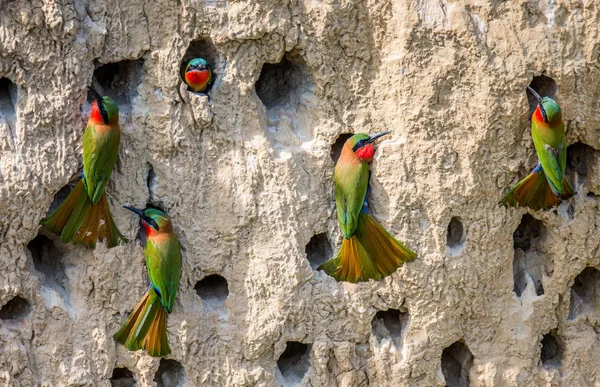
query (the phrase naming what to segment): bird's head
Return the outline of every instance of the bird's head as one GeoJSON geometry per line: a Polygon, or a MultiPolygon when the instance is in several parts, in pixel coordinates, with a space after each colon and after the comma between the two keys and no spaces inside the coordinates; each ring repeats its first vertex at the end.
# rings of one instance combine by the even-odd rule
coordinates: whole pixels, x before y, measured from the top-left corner
{"type": "Polygon", "coordinates": [[[375,151],[373,142],[378,138],[391,133],[390,131],[384,131],[371,136],[365,133],[360,133],[356,134],[351,137],[346,141],[345,146],[352,151],[352,152],[359,160],[368,162],[372,160],[375,151]]]}
{"type": "Polygon", "coordinates": [[[208,69],[208,65],[205,59],[201,58],[195,58],[191,60],[190,60],[187,66],[185,71],[186,73],[192,71],[196,70],[197,71],[203,71],[208,69]]]}
{"type": "Polygon", "coordinates": [[[128,206],[123,207],[135,213],[140,216],[140,224],[144,227],[147,237],[155,234],[164,232],[168,232],[172,230],[172,226],[171,221],[168,215],[161,211],[157,209],[153,208],[147,208],[143,210],[128,206]]]}
{"type": "Polygon", "coordinates": [[[89,88],[93,98],[92,107],[90,118],[98,123],[102,123],[106,125],[116,124],[118,123],[119,113],[118,107],[114,101],[110,97],[106,96],[102,97],[98,92],[91,88],[89,88]]]}
{"type": "Polygon", "coordinates": [[[536,109],[533,114],[532,119],[540,123],[551,124],[562,121],[562,115],[560,107],[552,98],[546,96],[542,97],[534,90],[528,86],[529,91],[534,95],[538,102],[536,109]]]}

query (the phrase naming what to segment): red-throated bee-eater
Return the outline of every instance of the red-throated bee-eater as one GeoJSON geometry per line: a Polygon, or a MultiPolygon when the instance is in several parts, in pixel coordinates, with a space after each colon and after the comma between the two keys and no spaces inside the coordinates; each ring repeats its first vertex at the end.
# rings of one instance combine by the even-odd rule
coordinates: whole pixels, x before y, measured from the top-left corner
{"type": "Polygon", "coordinates": [[[404,263],[412,261],[416,258],[416,254],[397,240],[382,227],[368,212],[366,198],[369,182],[369,163],[372,159],[374,154],[374,141],[378,138],[391,132],[383,132],[372,136],[363,133],[355,134],[345,142],[341,154],[334,171],[334,179],[336,203],[338,221],[344,237],[341,248],[333,258],[319,266],[317,270],[322,270],[339,281],[358,282],[372,279],[377,280],[389,275],[404,263]]]}
{"type": "Polygon", "coordinates": [[[209,86],[212,84],[213,78],[212,72],[206,61],[202,58],[195,58],[190,60],[185,69],[184,75],[184,79],[190,90],[197,92],[206,92],[209,86]]]}
{"type": "Polygon", "coordinates": [[[562,199],[567,199],[573,195],[573,190],[565,177],[567,150],[565,138],[565,128],[560,107],[551,97],[542,97],[528,85],[529,90],[539,102],[533,114],[532,119],[531,131],[535,149],[538,157],[538,164],[530,174],[515,185],[504,197],[500,202],[500,205],[517,207],[521,205],[536,210],[549,208],[560,203],[562,199]]]}
{"type": "Polygon", "coordinates": [[[131,207],[124,206],[140,216],[140,223],[144,230],[145,240],[144,252],[148,274],[150,281],[150,287],[114,337],[116,341],[124,345],[128,349],[133,351],[145,348],[150,356],[165,356],[171,353],[168,342],[166,324],[167,315],[172,312],[179,284],[181,255],[180,243],[174,232],[170,218],[162,211],[152,208],[142,210],[131,207]]]}
{"type": "Polygon", "coordinates": [[[102,98],[95,90],[89,88],[95,99],[92,105],[90,117],[83,138],[83,176],[64,202],[50,215],[40,222],[47,230],[60,236],[63,243],[72,242],[76,244],[82,244],[90,248],[94,248],[97,240],[107,239],[108,248],[113,247],[126,240],[116,226],[109,209],[105,191],[117,159],[120,141],[119,114],[118,108],[112,99],[106,96],[102,98]]]}

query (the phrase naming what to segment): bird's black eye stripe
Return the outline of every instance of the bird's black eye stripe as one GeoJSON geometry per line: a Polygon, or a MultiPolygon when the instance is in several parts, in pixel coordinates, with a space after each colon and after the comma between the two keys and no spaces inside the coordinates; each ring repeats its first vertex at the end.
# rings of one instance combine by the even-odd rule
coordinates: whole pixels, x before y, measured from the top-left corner
{"type": "Polygon", "coordinates": [[[99,109],[102,117],[105,124],[109,124],[109,119],[108,114],[104,105],[101,101],[98,101],[99,109]]]}
{"type": "Polygon", "coordinates": [[[367,140],[363,139],[361,139],[355,144],[353,148],[352,147],[353,152],[355,152],[359,149],[364,146],[367,140]]]}
{"type": "Polygon", "coordinates": [[[152,227],[156,229],[155,230],[159,231],[159,227],[157,223],[152,219],[150,219],[150,222],[149,222],[152,227]]]}

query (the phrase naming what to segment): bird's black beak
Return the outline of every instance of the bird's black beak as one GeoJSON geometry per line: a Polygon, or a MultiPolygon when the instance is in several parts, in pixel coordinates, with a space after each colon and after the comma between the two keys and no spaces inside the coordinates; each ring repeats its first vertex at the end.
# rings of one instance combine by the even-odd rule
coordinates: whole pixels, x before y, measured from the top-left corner
{"type": "Polygon", "coordinates": [[[375,141],[377,139],[383,136],[391,133],[391,131],[385,131],[376,134],[372,136],[367,140],[367,143],[371,143],[375,141]]]}
{"type": "Polygon", "coordinates": [[[125,208],[135,213],[140,216],[141,220],[153,227],[154,229],[158,231],[159,227],[155,220],[145,215],[143,210],[128,206],[122,206],[125,208]]]}
{"type": "Polygon", "coordinates": [[[533,89],[529,86],[527,86],[527,88],[534,96],[537,99],[540,110],[544,120],[544,122],[548,123],[547,113],[546,112],[544,107],[542,103],[542,97],[533,89]]]}
{"type": "Polygon", "coordinates": [[[529,86],[527,86],[527,89],[531,92],[533,96],[537,99],[538,103],[541,103],[542,98],[534,89],[529,86]]]}
{"type": "Polygon", "coordinates": [[[101,100],[102,102],[102,97],[96,90],[91,87],[88,87],[88,89],[91,93],[93,98],[94,99],[100,102],[101,100]]]}
{"type": "Polygon", "coordinates": [[[137,214],[142,218],[145,218],[144,212],[141,210],[133,207],[127,206],[122,206],[125,208],[137,214]]]}

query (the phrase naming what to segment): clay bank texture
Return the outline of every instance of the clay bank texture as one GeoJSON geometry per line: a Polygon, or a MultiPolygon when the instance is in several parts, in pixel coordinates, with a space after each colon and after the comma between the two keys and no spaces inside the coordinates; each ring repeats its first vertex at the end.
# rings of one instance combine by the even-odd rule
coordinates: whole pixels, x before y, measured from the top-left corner
{"type": "Polygon", "coordinates": [[[600,381],[600,272],[600,211],[600,119],[600,4],[592,1],[446,1],[430,0],[154,1],[0,1],[0,328],[0,384],[11,386],[175,386],[445,386],[584,386],[600,381]],[[378,144],[371,177],[370,210],[383,226],[419,255],[383,281],[356,284],[340,283],[313,268],[331,256],[342,239],[337,223],[332,181],[336,143],[345,133],[386,131],[393,133],[378,144]],[[119,160],[106,191],[116,224],[132,242],[109,250],[101,242],[95,250],[66,244],[42,231],[38,222],[63,199],[80,176],[82,135],[89,113],[86,88],[92,84],[119,104],[122,135],[119,160]],[[174,311],[167,320],[172,354],[163,361],[116,345],[112,336],[148,287],[137,219],[122,206],[158,206],[169,213],[182,244],[182,275],[174,311]],[[554,96],[563,110],[569,148],[568,176],[578,194],[554,209],[536,212],[497,206],[502,195],[535,166],[536,158],[530,134],[530,106],[524,89],[530,84],[542,94],[554,96]],[[207,58],[217,76],[209,97],[187,91],[180,78],[182,62],[196,56],[207,58]]]}

